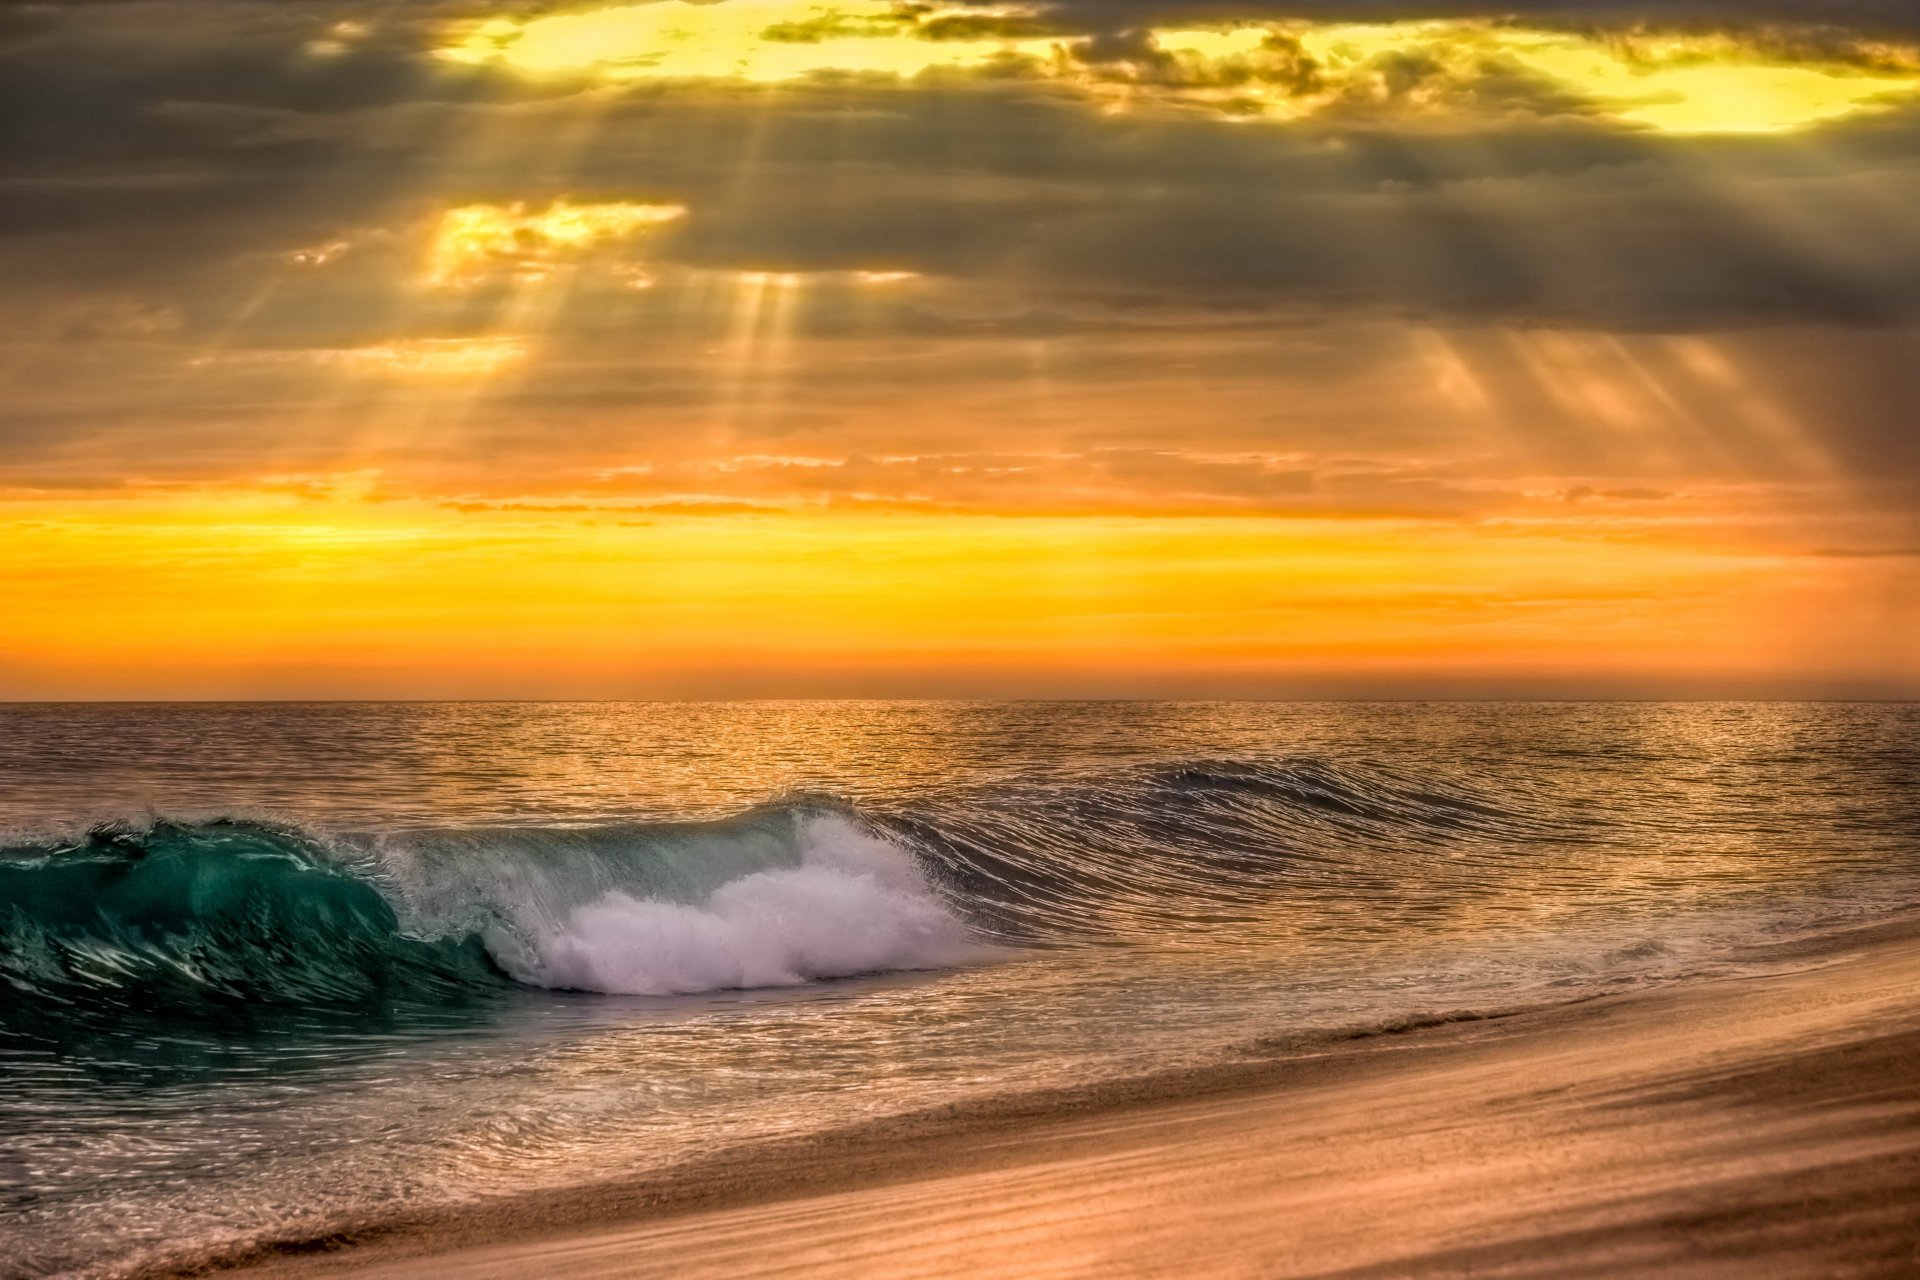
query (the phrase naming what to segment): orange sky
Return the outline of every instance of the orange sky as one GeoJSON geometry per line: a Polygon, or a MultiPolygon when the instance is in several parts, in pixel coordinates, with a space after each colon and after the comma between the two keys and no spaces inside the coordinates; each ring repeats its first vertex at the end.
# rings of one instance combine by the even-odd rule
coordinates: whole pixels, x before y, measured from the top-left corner
{"type": "Polygon", "coordinates": [[[0,314],[0,698],[912,695],[1920,695],[1920,452],[1910,414],[1920,390],[1920,31],[1741,25],[1665,29],[1625,6],[1614,33],[1489,22],[1482,11],[1352,25],[1273,5],[1110,30],[1074,7],[978,10],[726,0],[519,14],[134,1],[113,11],[55,5],[0,46],[38,129],[6,159],[0,314]]]}

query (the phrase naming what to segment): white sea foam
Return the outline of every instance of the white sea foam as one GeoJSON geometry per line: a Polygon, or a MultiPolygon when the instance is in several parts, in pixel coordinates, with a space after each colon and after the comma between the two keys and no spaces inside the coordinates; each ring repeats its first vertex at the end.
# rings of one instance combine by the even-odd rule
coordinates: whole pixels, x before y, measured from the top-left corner
{"type": "Polygon", "coordinates": [[[498,957],[516,979],[536,986],[628,994],[670,994],[799,984],[814,979],[901,970],[944,968],[978,958],[983,951],[905,851],[836,817],[809,818],[800,834],[801,863],[750,873],[720,886],[703,901],[692,904],[642,898],[615,889],[573,912],[562,925],[498,957]]]}

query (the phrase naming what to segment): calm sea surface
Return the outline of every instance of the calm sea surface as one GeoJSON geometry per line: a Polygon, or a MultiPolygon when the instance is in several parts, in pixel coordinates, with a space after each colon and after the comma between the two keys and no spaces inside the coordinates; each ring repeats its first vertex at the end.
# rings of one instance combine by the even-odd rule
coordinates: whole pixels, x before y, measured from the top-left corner
{"type": "Polygon", "coordinates": [[[1262,1036],[1354,1029],[1425,1012],[1542,1002],[1738,969],[1745,945],[1907,908],[1920,881],[1920,707],[1907,704],[1047,704],[802,702],[739,704],[0,705],[0,1273],[99,1274],[396,1208],[616,1177],[729,1143],[948,1100],[1217,1059],[1262,1036]]]}

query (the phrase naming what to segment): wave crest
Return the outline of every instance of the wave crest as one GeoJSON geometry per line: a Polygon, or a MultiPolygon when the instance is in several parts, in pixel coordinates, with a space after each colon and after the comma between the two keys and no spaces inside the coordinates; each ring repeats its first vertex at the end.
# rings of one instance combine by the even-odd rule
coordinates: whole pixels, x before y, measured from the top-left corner
{"type": "Polygon", "coordinates": [[[804,823],[800,865],[765,870],[725,883],[697,904],[638,898],[619,889],[575,910],[562,928],[533,940],[530,947],[499,957],[516,979],[531,985],[631,994],[677,994],[723,989],[795,985],[809,980],[889,971],[951,967],[983,953],[906,852],[836,817],[815,817],[804,823]]]}

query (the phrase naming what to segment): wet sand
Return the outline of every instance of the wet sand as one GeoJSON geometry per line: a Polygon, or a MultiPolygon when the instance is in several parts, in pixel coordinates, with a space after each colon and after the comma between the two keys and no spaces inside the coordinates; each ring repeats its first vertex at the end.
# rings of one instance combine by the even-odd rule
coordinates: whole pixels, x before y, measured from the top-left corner
{"type": "Polygon", "coordinates": [[[325,1240],[293,1241],[223,1263],[264,1275],[672,1277],[1265,1277],[1920,1276],[1920,920],[1774,947],[1763,976],[1717,977],[1543,1010],[1379,1031],[1344,1041],[1253,1045],[1243,1061],[1140,1081],[959,1106],[822,1135],[725,1152],[655,1177],[507,1200],[478,1210],[351,1226],[325,1240]]]}

